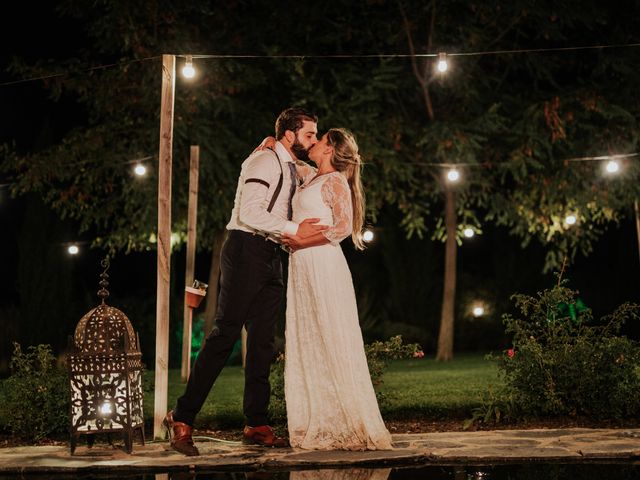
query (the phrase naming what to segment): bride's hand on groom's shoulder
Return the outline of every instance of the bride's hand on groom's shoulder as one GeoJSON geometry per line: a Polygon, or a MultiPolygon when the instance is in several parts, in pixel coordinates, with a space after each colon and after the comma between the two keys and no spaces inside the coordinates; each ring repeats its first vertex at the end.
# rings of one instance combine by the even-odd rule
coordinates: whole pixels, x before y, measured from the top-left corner
{"type": "Polygon", "coordinates": [[[274,149],[276,144],[276,140],[275,137],[269,136],[268,136],[256,147],[252,153],[265,150],[268,149],[274,149]]]}

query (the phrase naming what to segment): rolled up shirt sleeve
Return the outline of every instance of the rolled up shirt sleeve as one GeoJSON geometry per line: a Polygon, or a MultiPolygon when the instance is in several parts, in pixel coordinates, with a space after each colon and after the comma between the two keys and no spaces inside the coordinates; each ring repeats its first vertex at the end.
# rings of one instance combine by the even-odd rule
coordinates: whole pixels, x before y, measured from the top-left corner
{"type": "MultiPolygon", "coordinates": [[[[287,220],[268,211],[268,207],[280,177],[280,168],[272,153],[262,152],[246,160],[243,166],[242,177],[243,184],[240,202],[239,221],[255,230],[280,235],[284,233],[295,235],[298,229],[298,224],[287,220]]],[[[288,188],[285,181],[280,192],[280,196],[288,194],[288,188]]]]}

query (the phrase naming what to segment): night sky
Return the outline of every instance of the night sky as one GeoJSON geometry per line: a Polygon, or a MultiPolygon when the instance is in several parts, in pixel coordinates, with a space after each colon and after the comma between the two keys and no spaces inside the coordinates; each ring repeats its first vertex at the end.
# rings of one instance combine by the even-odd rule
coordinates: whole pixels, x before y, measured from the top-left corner
{"type": "MultiPolygon", "coordinates": [[[[565,274],[597,316],[607,313],[624,301],[640,302],[640,263],[637,238],[630,203],[628,216],[619,227],[613,226],[594,247],[594,253],[587,258],[580,256],[565,274]]],[[[48,98],[39,81],[0,87],[0,142],[15,142],[18,151],[23,153],[55,143],[77,122],[83,120],[83,113],[70,97],[55,105],[48,98]]],[[[41,58],[70,58],[83,44],[83,32],[73,20],[60,20],[44,6],[38,4],[39,14],[33,16],[32,7],[25,2],[17,2],[11,7],[16,9],[8,28],[0,29],[0,83],[17,79],[5,70],[12,56],[19,56],[30,62],[41,58]]],[[[521,250],[518,240],[508,236],[506,230],[485,226],[485,233],[464,244],[459,250],[458,264],[459,284],[481,284],[488,272],[496,272],[496,264],[505,263],[515,278],[520,271],[524,277],[519,286],[529,294],[547,287],[554,281],[553,276],[541,274],[544,250],[536,244],[521,250]]],[[[27,212],[26,198],[11,199],[7,187],[0,187],[0,273],[0,316],[7,313],[7,306],[19,304],[16,278],[21,255],[18,243],[27,212]]],[[[77,240],[74,222],[57,220],[53,212],[43,214],[60,225],[52,241],[57,242],[62,268],[67,264],[74,279],[79,300],[68,315],[79,315],[96,297],[101,251],[88,251],[88,245],[83,245],[83,253],[76,258],[69,257],[64,251],[64,242],[77,240]]],[[[128,288],[139,296],[155,298],[155,252],[117,256],[112,272],[114,298],[128,288]]],[[[358,273],[364,262],[377,260],[375,242],[366,254],[358,254],[348,247],[344,249],[353,268],[356,287],[364,274],[358,273]]],[[[202,253],[197,260],[196,277],[206,280],[208,276],[209,254],[202,253]]],[[[174,274],[179,281],[184,264],[182,254],[173,262],[174,274]]],[[[627,331],[638,339],[640,330],[637,326],[630,326],[627,331]]],[[[436,244],[436,251],[442,259],[443,247],[436,244]]],[[[439,263],[434,269],[440,277],[442,270],[439,263]]],[[[11,180],[0,176],[0,185],[11,180]]],[[[397,248],[406,248],[413,243],[408,243],[397,248]]],[[[436,294],[434,300],[440,302],[440,297],[436,294]]],[[[0,357],[5,357],[7,352],[0,352],[0,357]]],[[[75,323],[79,317],[69,321],[75,323]]]]}

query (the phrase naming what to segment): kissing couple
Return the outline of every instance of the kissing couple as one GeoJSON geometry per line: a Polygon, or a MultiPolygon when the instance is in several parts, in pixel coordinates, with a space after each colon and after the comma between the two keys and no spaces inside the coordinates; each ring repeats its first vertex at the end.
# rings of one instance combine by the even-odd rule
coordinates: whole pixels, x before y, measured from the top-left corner
{"type": "Polygon", "coordinates": [[[220,288],[215,323],[196,359],[184,393],[163,421],[170,435],[172,448],[188,456],[200,454],[192,439],[194,420],[239,338],[243,325],[247,331],[247,345],[243,410],[246,422],[243,433],[244,442],[271,447],[289,447],[318,450],[364,450],[391,449],[391,437],[383,422],[369,374],[351,274],[340,245],[349,235],[357,249],[363,249],[362,231],[365,213],[365,203],[361,180],[362,163],[354,136],[344,128],[330,128],[318,141],[317,116],[310,111],[295,107],[284,110],[275,121],[275,137],[268,137],[242,164],[226,242],[222,246],[220,288]],[[267,415],[270,393],[269,374],[274,355],[275,326],[284,288],[282,266],[283,249],[289,253],[285,339],[285,393],[289,440],[275,435],[267,415]]]}

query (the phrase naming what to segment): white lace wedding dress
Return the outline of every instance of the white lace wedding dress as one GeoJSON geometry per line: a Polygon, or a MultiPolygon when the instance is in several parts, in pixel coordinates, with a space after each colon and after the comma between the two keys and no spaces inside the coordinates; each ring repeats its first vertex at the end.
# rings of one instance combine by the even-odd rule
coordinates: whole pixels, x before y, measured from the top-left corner
{"type": "Polygon", "coordinates": [[[382,420],[369,373],[359,322],[355,295],[351,274],[339,243],[352,233],[352,207],[349,186],[345,177],[337,171],[317,177],[298,189],[293,200],[294,221],[299,222],[306,218],[320,218],[320,224],[329,225],[329,230],[324,233],[331,243],[321,246],[298,250],[290,256],[287,295],[286,330],[285,387],[289,434],[291,446],[306,449],[334,450],[362,450],[391,449],[391,437],[382,420]]]}

